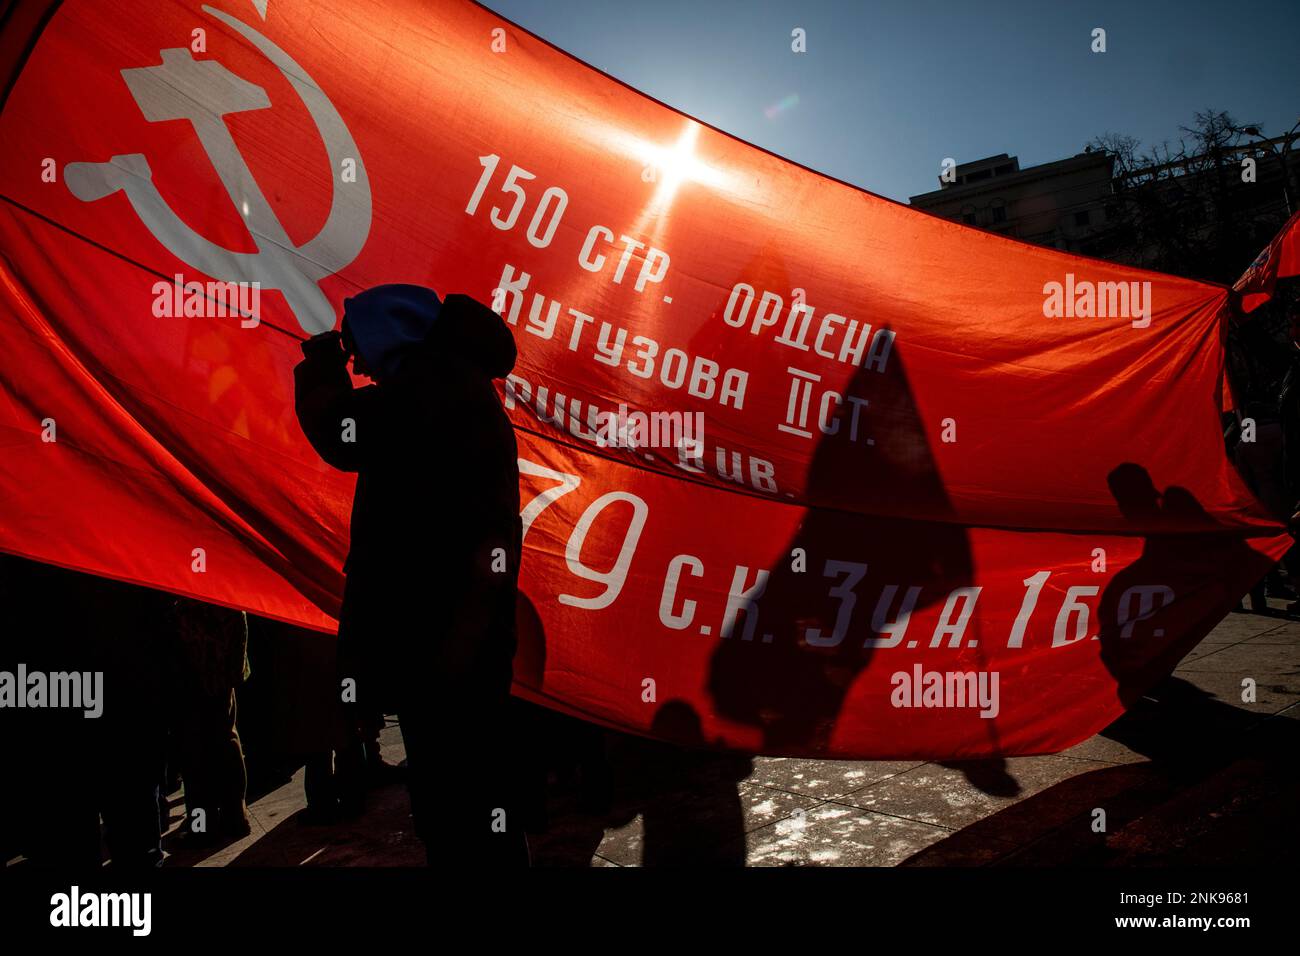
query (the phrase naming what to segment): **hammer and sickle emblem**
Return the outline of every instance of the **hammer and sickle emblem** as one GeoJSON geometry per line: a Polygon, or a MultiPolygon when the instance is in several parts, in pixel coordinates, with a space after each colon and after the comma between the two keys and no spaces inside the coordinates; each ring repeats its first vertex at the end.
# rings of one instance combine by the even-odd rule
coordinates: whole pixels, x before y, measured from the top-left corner
{"type": "Polygon", "coordinates": [[[354,139],[330,101],[302,67],[269,39],[228,14],[205,5],[201,8],[245,37],[278,68],[299,95],[320,132],[333,173],[330,213],[318,235],[300,246],[293,243],[253,177],[222,116],[272,106],[264,89],[240,78],[214,60],[195,61],[187,48],[161,50],[162,65],[120,71],[147,122],[188,119],[234,204],[239,209],[259,251],[255,253],[235,253],[200,236],[176,215],[152,182],[150,166],[142,153],[118,155],[102,163],[75,162],[65,166],[65,180],[75,197],[90,202],[123,190],[142,223],[170,252],[192,268],[221,281],[258,282],[262,288],[281,290],[302,329],[311,335],[334,328],[334,311],[317,283],[351,263],[365,244],[373,218],[370,183],[354,139]],[[355,163],[356,182],[343,183],[342,171],[348,158],[355,163]]]}

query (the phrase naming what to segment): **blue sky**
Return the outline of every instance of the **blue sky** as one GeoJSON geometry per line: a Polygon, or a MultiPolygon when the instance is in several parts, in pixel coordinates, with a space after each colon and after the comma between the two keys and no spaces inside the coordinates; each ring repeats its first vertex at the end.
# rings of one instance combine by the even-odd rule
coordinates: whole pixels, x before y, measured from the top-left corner
{"type": "Polygon", "coordinates": [[[1126,0],[1014,0],[849,2],[752,0],[487,0],[486,6],[628,84],[736,136],[835,177],[900,201],[936,187],[940,161],[949,156],[963,162],[1002,152],[1019,156],[1022,167],[1074,155],[1095,135],[1114,130],[1136,136],[1145,146],[1175,140],[1200,109],[1221,109],[1276,136],[1300,119],[1300,0],[1126,0]],[[807,53],[791,53],[791,30],[799,26],[807,33],[807,53]],[[1090,52],[1093,27],[1107,30],[1107,53],[1090,52]],[[765,110],[794,96],[798,102],[768,117],[765,110]]]}

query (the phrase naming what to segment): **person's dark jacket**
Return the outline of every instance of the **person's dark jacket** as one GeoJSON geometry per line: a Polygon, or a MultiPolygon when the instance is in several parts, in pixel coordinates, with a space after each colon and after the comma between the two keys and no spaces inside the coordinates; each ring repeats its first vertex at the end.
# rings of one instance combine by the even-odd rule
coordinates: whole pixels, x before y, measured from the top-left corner
{"type": "MultiPolygon", "coordinates": [[[[406,695],[508,694],[514,645],[514,605],[521,550],[517,455],[514,434],[491,382],[513,368],[516,348],[508,327],[496,313],[465,296],[451,295],[440,305],[429,289],[423,291],[436,315],[423,341],[405,345],[399,362],[386,354],[379,384],[354,389],[346,367],[347,356],[336,337],[317,337],[304,345],[305,359],[295,369],[296,413],[307,438],[325,461],[339,469],[357,473],[339,638],[341,671],[355,671],[359,701],[397,710],[406,695]]],[[[424,308],[418,295],[384,293],[417,287],[388,285],[349,300],[344,323],[360,318],[381,321],[399,309],[424,308]]],[[[376,356],[363,356],[373,368],[382,367],[376,356]]]]}

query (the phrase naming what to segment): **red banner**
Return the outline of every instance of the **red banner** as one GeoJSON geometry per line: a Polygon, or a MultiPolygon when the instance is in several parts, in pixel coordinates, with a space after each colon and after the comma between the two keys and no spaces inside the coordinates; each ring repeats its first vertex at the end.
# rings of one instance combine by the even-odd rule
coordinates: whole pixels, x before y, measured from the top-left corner
{"type": "Polygon", "coordinates": [[[353,479],[320,462],[294,422],[291,373],[301,336],[334,326],[344,296],[380,283],[413,282],[487,301],[512,324],[521,359],[501,394],[520,438],[524,539],[517,692],[621,729],[776,753],[935,758],[1060,750],[1106,726],[1127,699],[1174,666],[1290,542],[1228,466],[1219,425],[1223,288],[1050,251],[935,218],[814,173],[705,126],[608,78],[485,10],[461,1],[63,2],[34,41],[0,116],[3,268],[0,298],[0,549],[331,630],[339,601],[353,479]]]}
{"type": "Polygon", "coordinates": [[[1291,216],[1268,246],[1264,248],[1252,264],[1234,284],[1233,289],[1241,295],[1241,310],[1248,314],[1271,299],[1275,291],[1277,280],[1300,276],[1300,211],[1291,216]]]}

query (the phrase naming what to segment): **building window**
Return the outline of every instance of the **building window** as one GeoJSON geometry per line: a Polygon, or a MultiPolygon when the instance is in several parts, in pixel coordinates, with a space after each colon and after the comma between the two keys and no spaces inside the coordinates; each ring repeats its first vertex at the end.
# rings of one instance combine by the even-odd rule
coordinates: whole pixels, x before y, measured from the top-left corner
{"type": "Polygon", "coordinates": [[[1007,221],[1006,205],[998,200],[991,208],[993,223],[1003,223],[1007,221]]]}
{"type": "Polygon", "coordinates": [[[964,206],[961,212],[961,220],[964,224],[971,225],[975,225],[977,221],[976,211],[973,206],[964,206]]]}
{"type": "Polygon", "coordinates": [[[1075,226],[1080,227],[1086,227],[1090,225],[1091,218],[1089,209],[1075,212],[1074,221],[1075,226]]]}

